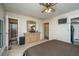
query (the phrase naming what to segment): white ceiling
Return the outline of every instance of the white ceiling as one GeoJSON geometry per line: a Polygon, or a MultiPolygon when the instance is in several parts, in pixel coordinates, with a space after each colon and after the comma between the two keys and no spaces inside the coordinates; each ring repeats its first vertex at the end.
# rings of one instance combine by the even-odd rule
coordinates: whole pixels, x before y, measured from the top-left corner
{"type": "Polygon", "coordinates": [[[57,10],[55,12],[50,14],[42,13],[40,12],[45,8],[43,6],[38,3],[6,3],[4,4],[6,11],[17,13],[20,14],[27,16],[29,16],[41,19],[46,19],[54,16],[55,14],[55,16],[68,12],[78,9],[79,9],[79,3],[59,3],[54,6],[54,8],[57,10]]]}

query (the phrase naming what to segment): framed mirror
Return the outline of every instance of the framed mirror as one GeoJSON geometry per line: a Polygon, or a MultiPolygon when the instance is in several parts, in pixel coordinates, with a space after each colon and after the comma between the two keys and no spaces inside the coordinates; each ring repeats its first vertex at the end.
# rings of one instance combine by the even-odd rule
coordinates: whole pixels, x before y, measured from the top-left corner
{"type": "Polygon", "coordinates": [[[27,32],[36,32],[36,22],[34,21],[27,21],[27,32]]]}

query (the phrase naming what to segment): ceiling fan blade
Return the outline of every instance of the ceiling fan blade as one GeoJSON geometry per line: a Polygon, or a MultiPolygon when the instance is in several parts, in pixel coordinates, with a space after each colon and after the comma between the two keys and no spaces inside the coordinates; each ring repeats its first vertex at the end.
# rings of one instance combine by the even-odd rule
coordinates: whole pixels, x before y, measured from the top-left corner
{"type": "Polygon", "coordinates": [[[42,3],[39,4],[46,7],[46,4],[42,3]]]}
{"type": "Polygon", "coordinates": [[[42,10],[44,11],[40,11],[43,13],[44,13],[46,9],[42,10]]]}
{"type": "Polygon", "coordinates": [[[55,9],[53,8],[51,8],[53,13],[54,11],[55,13],[55,9]]]}
{"type": "Polygon", "coordinates": [[[56,5],[58,3],[41,3],[39,4],[46,7],[50,7],[56,5]]]}
{"type": "Polygon", "coordinates": [[[51,6],[53,6],[57,4],[58,3],[52,3],[51,6]]]}

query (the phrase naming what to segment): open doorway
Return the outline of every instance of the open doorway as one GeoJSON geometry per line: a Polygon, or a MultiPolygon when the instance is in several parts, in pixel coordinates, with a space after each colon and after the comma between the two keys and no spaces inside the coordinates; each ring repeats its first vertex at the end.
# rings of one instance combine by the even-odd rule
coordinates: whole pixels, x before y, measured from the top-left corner
{"type": "Polygon", "coordinates": [[[44,39],[49,39],[49,23],[44,23],[44,39]]]}
{"type": "Polygon", "coordinates": [[[9,49],[13,48],[11,47],[19,42],[17,40],[18,34],[18,20],[16,19],[9,18],[8,20],[9,26],[8,30],[9,34],[9,41],[8,39],[9,49]]]}
{"type": "Polygon", "coordinates": [[[71,21],[71,42],[72,44],[76,44],[79,45],[79,17],[75,18],[72,18],[71,21]]]}

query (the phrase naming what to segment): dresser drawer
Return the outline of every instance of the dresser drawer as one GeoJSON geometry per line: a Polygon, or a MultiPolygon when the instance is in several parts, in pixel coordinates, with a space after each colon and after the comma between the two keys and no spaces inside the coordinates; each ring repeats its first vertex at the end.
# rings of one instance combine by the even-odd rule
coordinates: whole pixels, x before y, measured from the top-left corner
{"type": "Polygon", "coordinates": [[[36,33],[26,33],[25,35],[25,39],[27,43],[35,42],[39,40],[40,40],[40,33],[38,32],[34,32],[36,33]]]}

